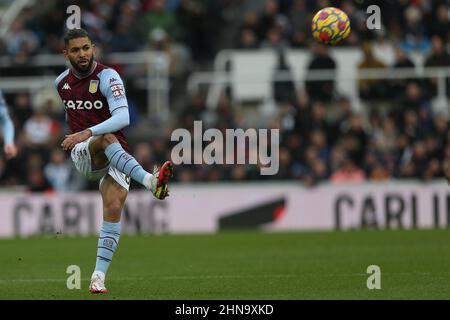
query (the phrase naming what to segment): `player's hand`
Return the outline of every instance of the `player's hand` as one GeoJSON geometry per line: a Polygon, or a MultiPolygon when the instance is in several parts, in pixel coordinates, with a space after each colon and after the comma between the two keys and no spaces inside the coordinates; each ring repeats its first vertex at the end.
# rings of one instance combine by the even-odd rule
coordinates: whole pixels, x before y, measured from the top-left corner
{"type": "Polygon", "coordinates": [[[63,150],[70,150],[77,144],[84,141],[90,137],[92,136],[92,132],[89,130],[85,130],[71,135],[66,135],[65,138],[62,143],[61,146],[63,150]]]}
{"type": "Polygon", "coordinates": [[[5,156],[7,160],[14,158],[17,154],[17,149],[15,145],[13,144],[5,144],[4,146],[4,150],[5,156]]]}

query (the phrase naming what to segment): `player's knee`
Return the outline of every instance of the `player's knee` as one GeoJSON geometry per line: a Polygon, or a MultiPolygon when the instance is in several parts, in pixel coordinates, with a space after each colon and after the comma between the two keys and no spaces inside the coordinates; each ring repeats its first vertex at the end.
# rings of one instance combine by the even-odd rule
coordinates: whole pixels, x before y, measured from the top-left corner
{"type": "Polygon", "coordinates": [[[102,143],[103,149],[106,149],[106,147],[113,143],[114,143],[118,142],[117,138],[112,134],[108,133],[109,134],[104,134],[102,137],[102,143]]]}
{"type": "Polygon", "coordinates": [[[114,200],[105,204],[104,208],[106,212],[112,215],[120,215],[121,212],[123,207],[123,203],[119,200],[114,200]]]}

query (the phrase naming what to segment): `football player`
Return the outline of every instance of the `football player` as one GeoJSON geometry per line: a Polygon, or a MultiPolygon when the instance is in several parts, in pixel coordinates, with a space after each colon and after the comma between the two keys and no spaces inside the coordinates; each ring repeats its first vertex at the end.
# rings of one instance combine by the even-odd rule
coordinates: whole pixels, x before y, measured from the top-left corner
{"type": "Polygon", "coordinates": [[[65,48],[63,52],[65,59],[70,62],[71,67],[58,76],[55,82],[55,86],[65,106],[67,120],[72,133],[66,136],[61,145],[63,150],[71,150],[71,157],[77,170],[90,179],[99,180],[99,188],[103,202],[103,222],[99,237],[95,270],[92,275],[89,289],[90,293],[106,293],[105,280],[106,274],[119,241],[121,213],[129,190],[130,178],[136,181],[152,192],[157,199],[164,199],[168,194],[168,183],[173,174],[173,170],[171,161],[166,161],[159,170],[152,173],[146,172],[130,153],[128,143],[122,129],[129,125],[129,117],[128,106],[124,85],[120,76],[115,70],[99,63],[95,59],[96,48],[85,29],[72,29],[67,32],[64,38],[65,48]]]}
{"type": "Polygon", "coordinates": [[[0,91],[0,126],[2,127],[4,144],[3,149],[5,156],[7,160],[14,158],[17,154],[17,149],[14,143],[14,126],[9,115],[7,105],[1,90],[0,91]]]}

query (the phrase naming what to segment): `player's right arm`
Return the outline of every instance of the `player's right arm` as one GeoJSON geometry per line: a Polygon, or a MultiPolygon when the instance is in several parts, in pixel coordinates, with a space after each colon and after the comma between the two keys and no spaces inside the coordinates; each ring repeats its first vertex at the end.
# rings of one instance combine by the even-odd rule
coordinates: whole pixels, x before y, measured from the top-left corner
{"type": "Polygon", "coordinates": [[[129,117],[128,110],[124,110],[124,108],[120,108],[123,110],[118,110],[113,112],[111,117],[108,119],[95,126],[79,132],[68,135],[66,135],[61,145],[63,150],[70,150],[77,144],[84,141],[92,136],[102,135],[103,134],[112,133],[120,130],[125,127],[129,125],[129,117]]]}

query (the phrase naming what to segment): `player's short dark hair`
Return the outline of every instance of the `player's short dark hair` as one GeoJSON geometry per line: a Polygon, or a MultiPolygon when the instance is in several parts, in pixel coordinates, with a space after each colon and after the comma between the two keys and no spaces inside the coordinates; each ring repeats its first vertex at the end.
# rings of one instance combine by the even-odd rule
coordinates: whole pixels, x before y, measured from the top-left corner
{"type": "Polygon", "coordinates": [[[77,28],[75,29],[71,29],[67,31],[64,37],[64,43],[66,47],[67,47],[70,40],[78,38],[82,38],[86,37],[91,41],[93,40],[91,40],[87,31],[81,28],[77,28]]]}

